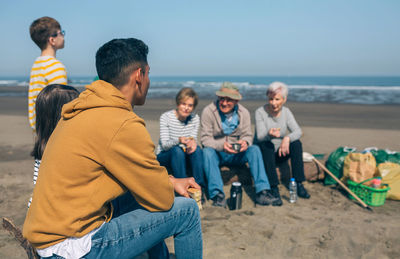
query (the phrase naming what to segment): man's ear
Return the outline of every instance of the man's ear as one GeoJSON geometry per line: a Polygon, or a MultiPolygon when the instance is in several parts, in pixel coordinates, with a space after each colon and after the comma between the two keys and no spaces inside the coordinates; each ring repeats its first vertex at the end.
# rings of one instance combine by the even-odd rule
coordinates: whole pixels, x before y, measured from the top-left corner
{"type": "Polygon", "coordinates": [[[139,68],[135,70],[134,75],[135,73],[136,81],[137,85],[141,85],[142,83],[143,76],[142,71],[142,70],[139,66],[139,68]]]}

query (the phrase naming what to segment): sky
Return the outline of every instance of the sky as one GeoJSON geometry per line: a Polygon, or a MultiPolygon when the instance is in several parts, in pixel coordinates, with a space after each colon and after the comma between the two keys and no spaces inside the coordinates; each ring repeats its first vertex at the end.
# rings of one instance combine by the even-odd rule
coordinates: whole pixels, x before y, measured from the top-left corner
{"type": "Polygon", "coordinates": [[[57,52],[57,57],[67,68],[68,76],[84,76],[95,75],[95,53],[100,46],[112,39],[134,37],[143,40],[150,48],[148,59],[152,75],[167,76],[235,75],[284,76],[400,76],[400,1],[394,0],[290,0],[251,0],[243,1],[226,0],[200,1],[180,0],[159,1],[151,0],[99,1],[78,0],[62,1],[0,0],[0,76],[20,76],[29,75],[34,59],[40,55],[40,49],[30,40],[29,27],[33,20],[43,16],[49,16],[58,20],[65,31],[65,48],[57,52]]]}

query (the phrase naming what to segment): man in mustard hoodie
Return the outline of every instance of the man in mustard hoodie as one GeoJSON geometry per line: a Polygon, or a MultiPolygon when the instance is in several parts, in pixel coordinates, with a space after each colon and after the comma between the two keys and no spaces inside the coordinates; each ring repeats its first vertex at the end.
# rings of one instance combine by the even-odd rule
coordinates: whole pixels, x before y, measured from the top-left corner
{"type": "Polygon", "coordinates": [[[148,47],[140,40],[131,38],[113,40],[103,45],[96,53],[96,69],[100,79],[87,86],[78,98],[63,106],[62,117],[48,142],[43,156],[38,179],[34,190],[32,203],[25,220],[23,234],[32,244],[42,258],[132,258],[148,250],[168,237],[174,235],[176,258],[202,258],[202,235],[198,207],[194,200],[182,197],[174,198],[174,191],[183,196],[188,197],[187,189],[191,187],[200,188],[192,178],[177,179],[168,175],[166,169],[160,166],[155,157],[153,143],[142,119],[133,112],[134,105],[144,105],[150,82],[148,77],[149,69],[147,61],[148,47]]]}

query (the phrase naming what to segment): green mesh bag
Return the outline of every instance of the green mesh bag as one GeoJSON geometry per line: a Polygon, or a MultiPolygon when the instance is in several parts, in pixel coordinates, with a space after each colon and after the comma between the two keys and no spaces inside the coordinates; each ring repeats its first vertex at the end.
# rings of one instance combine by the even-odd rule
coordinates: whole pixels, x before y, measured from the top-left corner
{"type": "Polygon", "coordinates": [[[400,164],[400,153],[398,152],[392,152],[388,153],[387,161],[385,162],[390,162],[400,164]]]}
{"type": "Polygon", "coordinates": [[[388,155],[388,153],[384,150],[381,149],[377,150],[372,150],[370,151],[371,153],[375,158],[377,165],[381,163],[383,163],[387,161],[388,155]]]}
{"type": "Polygon", "coordinates": [[[369,151],[371,152],[371,154],[375,157],[377,165],[381,163],[388,162],[400,164],[400,153],[398,152],[394,152],[389,150],[377,149],[373,149],[369,151]]]}

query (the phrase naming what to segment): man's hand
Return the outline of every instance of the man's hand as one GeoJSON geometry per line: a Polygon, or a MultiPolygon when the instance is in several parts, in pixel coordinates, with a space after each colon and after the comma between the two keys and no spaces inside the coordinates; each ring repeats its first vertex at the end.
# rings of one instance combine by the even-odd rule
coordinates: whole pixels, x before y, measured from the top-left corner
{"type": "Polygon", "coordinates": [[[234,154],[239,153],[233,149],[231,144],[227,142],[224,142],[224,149],[223,147],[224,152],[228,153],[229,154],[234,154]]]}
{"type": "Polygon", "coordinates": [[[247,141],[243,140],[239,140],[237,143],[241,144],[241,148],[239,152],[243,152],[247,150],[248,149],[248,145],[247,141]]]}
{"type": "Polygon", "coordinates": [[[176,178],[171,175],[170,174],[169,178],[174,187],[175,192],[185,197],[190,198],[190,197],[187,191],[189,187],[190,188],[193,188],[201,190],[201,188],[195,181],[193,177],[185,178],[176,178]]]}
{"type": "Polygon", "coordinates": [[[280,136],[280,128],[271,128],[268,133],[271,137],[275,138],[279,138],[280,136]]]}
{"type": "Polygon", "coordinates": [[[288,155],[289,153],[290,138],[287,136],[282,139],[282,142],[278,151],[278,153],[280,157],[288,155]]]}

